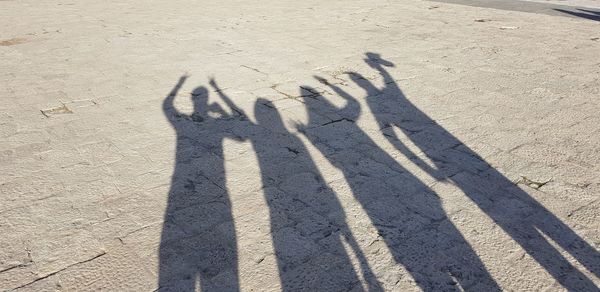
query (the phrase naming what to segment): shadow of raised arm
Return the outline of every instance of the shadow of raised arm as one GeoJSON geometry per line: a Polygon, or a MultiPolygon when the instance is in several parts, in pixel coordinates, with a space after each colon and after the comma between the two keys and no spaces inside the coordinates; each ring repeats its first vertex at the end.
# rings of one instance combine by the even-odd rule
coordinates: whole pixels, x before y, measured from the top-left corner
{"type": "MultiPolygon", "coordinates": [[[[319,76],[312,76],[316,79],[321,83],[325,84],[331,89],[339,96],[343,98],[347,102],[342,108],[338,108],[337,111],[339,113],[344,117],[354,121],[357,120],[361,113],[361,106],[355,98],[345,91],[338,86],[330,83],[325,79],[319,76]]],[[[331,107],[335,107],[334,105],[330,104],[331,107]]],[[[329,101],[325,100],[323,101],[329,103],[329,101]]]]}
{"type": "MultiPolygon", "coordinates": [[[[384,59],[378,53],[366,53],[367,58],[364,60],[368,65],[378,71],[383,78],[384,86],[392,91],[384,93],[384,90],[378,88],[359,73],[351,72],[350,76],[353,81],[367,91],[368,99],[368,103],[375,103],[375,99],[384,94],[393,95],[399,97],[404,95],[397,86],[396,82],[388,71],[383,67],[396,67],[393,63],[384,59]]],[[[406,146],[394,131],[393,127],[397,127],[403,131],[405,131],[400,124],[393,122],[386,121],[380,117],[380,113],[376,112],[371,113],[376,116],[381,131],[389,130],[384,135],[391,144],[406,157],[408,158],[419,167],[438,180],[442,180],[446,179],[443,173],[437,167],[433,167],[420,157],[416,153],[406,146]]],[[[373,112],[374,106],[371,106],[373,112]]],[[[416,146],[420,148],[421,145],[416,146]]]]}
{"type": "Polygon", "coordinates": [[[247,116],[243,110],[238,107],[233,102],[228,96],[224,94],[222,89],[217,85],[215,80],[212,77],[209,82],[209,83],[215,90],[219,96],[226,104],[231,110],[241,116],[247,116]]]}
{"type": "Polygon", "coordinates": [[[382,58],[381,58],[380,54],[368,52],[369,53],[366,53],[367,58],[363,60],[369,65],[369,66],[377,70],[384,77],[384,81],[387,85],[388,82],[393,82],[395,81],[389,73],[383,67],[383,66],[390,67],[395,67],[394,63],[393,63],[382,58]]]}
{"type": "Polygon", "coordinates": [[[165,114],[171,123],[175,122],[173,117],[181,115],[174,106],[174,101],[175,97],[178,93],[182,86],[190,75],[184,74],[179,79],[177,83],[170,92],[164,99],[162,107],[165,114]]]}

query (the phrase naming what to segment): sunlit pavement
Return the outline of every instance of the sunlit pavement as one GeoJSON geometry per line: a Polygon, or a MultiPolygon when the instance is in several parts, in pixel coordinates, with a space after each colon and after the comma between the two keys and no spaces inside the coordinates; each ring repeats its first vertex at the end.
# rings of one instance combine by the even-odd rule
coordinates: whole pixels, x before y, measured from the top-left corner
{"type": "Polygon", "coordinates": [[[594,20],[594,7],[566,15],[516,11],[429,1],[283,1],[32,1],[0,0],[0,290],[33,291],[189,291],[194,290],[217,291],[463,291],[595,291],[600,284],[600,99],[600,22],[594,20]]]}

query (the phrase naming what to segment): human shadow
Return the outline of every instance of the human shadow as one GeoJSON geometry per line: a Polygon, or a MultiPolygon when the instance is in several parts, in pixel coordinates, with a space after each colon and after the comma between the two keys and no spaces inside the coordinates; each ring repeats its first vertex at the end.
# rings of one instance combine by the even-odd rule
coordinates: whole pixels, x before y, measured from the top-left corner
{"type": "Polygon", "coordinates": [[[350,75],[355,83],[366,91],[366,100],[384,136],[405,156],[409,158],[423,170],[438,180],[448,180],[454,184],[499,226],[564,287],[571,291],[598,291],[598,287],[585,275],[571,264],[550,242],[551,240],[572,256],[596,277],[600,276],[600,255],[597,250],[579,236],[563,222],[527,193],[489,164],[480,156],[436,122],[407,99],[391,75],[385,68],[394,66],[394,64],[381,58],[378,54],[368,53],[365,61],[383,77],[384,88],[378,88],[356,72],[350,75]],[[402,131],[422,153],[415,153],[408,148],[394,132],[393,127],[402,131]],[[426,163],[423,157],[427,157],[432,162],[432,166],[426,163]]]}
{"type": "MultiPolygon", "coordinates": [[[[366,260],[347,224],[344,211],[336,195],[327,185],[311,156],[300,139],[285,128],[283,120],[275,106],[267,100],[260,98],[255,102],[254,113],[257,123],[243,129],[232,130],[251,142],[259,164],[263,192],[269,209],[270,229],[281,285],[283,291],[363,291],[362,285],[352,263],[349,252],[357,258],[369,291],[384,291],[370,269],[366,260]],[[348,246],[349,251],[345,251],[344,244],[348,246]]],[[[215,82],[211,80],[211,84],[220,97],[232,110],[245,116],[245,112],[234,104],[232,100],[219,88],[215,82]]]]}
{"type": "Polygon", "coordinates": [[[164,220],[159,251],[159,290],[164,291],[195,291],[197,283],[202,291],[235,291],[239,290],[236,238],[229,195],[225,186],[225,175],[222,143],[225,138],[242,140],[227,130],[245,122],[239,116],[227,114],[217,103],[208,104],[208,90],[204,87],[197,87],[191,94],[194,111],[190,114],[180,113],[172,104],[187,76],[183,76],[164,100],[162,107],[165,115],[175,130],[177,137],[175,164],[164,220]]]}
{"type": "Polygon", "coordinates": [[[216,103],[208,104],[208,89],[199,86],[192,93],[193,111],[190,115],[179,112],[174,106],[174,101],[187,77],[183,76],[164,100],[163,111],[177,133],[175,165],[164,221],[159,252],[159,291],[166,291],[239,291],[237,240],[229,195],[226,187],[223,154],[223,139],[251,142],[258,161],[262,180],[262,188],[269,210],[271,233],[282,291],[363,291],[361,278],[353,267],[350,252],[357,261],[369,291],[382,291],[381,286],[371,271],[366,259],[347,225],[343,208],[336,195],[327,185],[311,156],[300,139],[286,130],[281,117],[272,103],[260,98],[255,103],[256,123],[251,122],[244,111],[229,98],[213,79],[209,82],[212,88],[230,110],[230,115],[216,103]]]}
{"type": "Polygon", "coordinates": [[[356,122],[361,114],[361,108],[356,99],[338,86],[329,83],[324,79],[316,77],[345,101],[345,106],[337,107],[315,89],[305,86],[301,86],[301,94],[309,115],[308,124],[298,126],[298,130],[310,140],[336,168],[340,169],[351,190],[353,195],[365,211],[397,263],[403,265],[421,289],[425,291],[499,291],[500,288],[488,272],[480,259],[459,231],[447,217],[439,197],[426,185],[374,142],[366,132],[362,130],[356,122]],[[323,124],[324,117],[332,120],[323,124]]]}

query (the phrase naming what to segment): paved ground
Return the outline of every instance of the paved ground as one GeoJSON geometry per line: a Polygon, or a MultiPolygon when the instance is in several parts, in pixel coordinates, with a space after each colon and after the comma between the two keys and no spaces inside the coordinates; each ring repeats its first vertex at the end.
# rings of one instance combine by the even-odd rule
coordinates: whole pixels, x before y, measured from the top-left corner
{"type": "Polygon", "coordinates": [[[202,3],[195,1],[8,1],[0,3],[0,289],[22,291],[80,290],[139,291],[241,290],[402,291],[498,291],[597,291],[600,284],[600,100],[600,23],[581,17],[563,17],[425,1],[233,1],[202,3]]]}

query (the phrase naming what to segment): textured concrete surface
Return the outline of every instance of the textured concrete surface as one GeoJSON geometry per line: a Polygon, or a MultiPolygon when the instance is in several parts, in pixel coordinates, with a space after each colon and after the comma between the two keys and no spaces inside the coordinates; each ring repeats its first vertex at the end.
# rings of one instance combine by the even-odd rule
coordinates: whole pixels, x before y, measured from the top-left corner
{"type": "Polygon", "coordinates": [[[0,1],[0,290],[31,291],[281,291],[500,291],[597,291],[600,284],[600,100],[600,25],[585,18],[573,18],[425,1],[231,1],[204,3],[197,1],[24,1],[0,1]]]}

